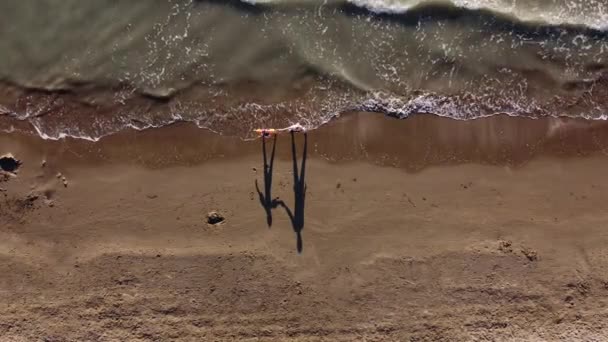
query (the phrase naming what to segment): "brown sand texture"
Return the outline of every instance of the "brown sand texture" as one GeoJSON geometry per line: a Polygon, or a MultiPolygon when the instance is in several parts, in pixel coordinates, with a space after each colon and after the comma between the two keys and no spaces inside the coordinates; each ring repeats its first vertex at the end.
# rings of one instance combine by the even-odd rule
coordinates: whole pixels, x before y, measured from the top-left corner
{"type": "Polygon", "coordinates": [[[422,115],[399,121],[372,114],[352,113],[307,134],[284,135],[265,140],[246,141],[218,135],[184,124],[138,132],[122,132],[95,143],[70,139],[49,142],[28,134],[0,134],[0,155],[10,152],[22,162],[15,175],[4,173],[0,183],[0,341],[566,341],[608,341],[608,124],[581,120],[511,118],[504,115],[466,122],[422,115]],[[225,220],[210,225],[207,214],[215,210],[225,220]]]}

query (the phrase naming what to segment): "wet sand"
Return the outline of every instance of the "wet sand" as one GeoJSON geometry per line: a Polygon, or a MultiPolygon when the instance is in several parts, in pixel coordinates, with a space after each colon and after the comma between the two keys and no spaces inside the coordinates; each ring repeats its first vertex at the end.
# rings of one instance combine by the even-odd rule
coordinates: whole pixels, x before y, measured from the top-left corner
{"type": "MultiPolygon", "coordinates": [[[[397,121],[373,114],[349,114],[309,134],[305,172],[306,192],[294,195],[292,145],[288,135],[278,137],[270,193],[266,194],[261,142],[221,136],[184,124],[139,132],[122,132],[95,143],[69,139],[54,142],[16,133],[0,135],[0,154],[11,152],[24,162],[17,177],[0,183],[0,272],[0,341],[231,340],[296,340],[458,341],[607,340],[608,240],[608,183],[604,172],[608,166],[608,125],[601,122],[550,119],[536,120],[500,117],[463,122],[423,115],[397,121]],[[207,225],[206,213],[217,210],[227,219],[220,225],[207,225]],[[299,254],[294,228],[301,227],[302,250],[299,254]],[[269,228],[264,204],[271,206],[272,224],[269,228]]],[[[295,139],[299,175],[302,170],[303,135],[295,139]]],[[[267,140],[267,162],[271,156],[272,140],[267,140]]]]}

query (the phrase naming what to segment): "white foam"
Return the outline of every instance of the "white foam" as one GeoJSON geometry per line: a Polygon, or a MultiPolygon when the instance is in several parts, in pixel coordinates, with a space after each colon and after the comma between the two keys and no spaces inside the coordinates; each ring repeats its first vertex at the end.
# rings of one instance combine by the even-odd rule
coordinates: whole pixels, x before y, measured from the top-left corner
{"type": "MultiPolygon", "coordinates": [[[[565,24],[586,26],[600,30],[608,30],[608,2],[604,0],[573,0],[551,1],[532,0],[526,1],[508,0],[379,0],[343,0],[358,7],[365,8],[376,13],[404,13],[416,7],[427,4],[445,4],[472,10],[485,9],[507,15],[513,16],[523,21],[542,22],[552,25],[560,25],[565,24]]],[[[253,4],[277,4],[302,3],[327,4],[328,0],[240,0],[246,3],[253,4]]]]}
{"type": "MultiPolygon", "coordinates": [[[[581,25],[600,30],[608,30],[608,3],[604,0],[574,0],[558,2],[552,1],[548,5],[538,0],[527,1],[505,0],[454,0],[443,2],[462,8],[475,10],[484,9],[507,15],[513,16],[523,21],[542,22],[553,25],[567,24],[572,25],[581,25]]],[[[404,13],[415,7],[430,3],[438,3],[437,1],[425,0],[345,0],[350,3],[377,13],[404,13]]]]}

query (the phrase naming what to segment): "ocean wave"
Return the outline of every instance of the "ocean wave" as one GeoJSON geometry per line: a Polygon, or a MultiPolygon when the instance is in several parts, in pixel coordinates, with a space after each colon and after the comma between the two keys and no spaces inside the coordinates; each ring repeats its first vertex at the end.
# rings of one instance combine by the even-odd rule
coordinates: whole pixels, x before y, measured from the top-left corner
{"type": "MultiPolygon", "coordinates": [[[[425,93],[416,92],[407,96],[381,91],[366,92],[354,91],[341,92],[329,89],[332,94],[324,98],[313,97],[305,100],[299,99],[274,104],[242,103],[227,107],[223,106],[212,108],[180,106],[180,98],[169,99],[173,103],[158,112],[162,115],[145,117],[140,114],[141,110],[126,103],[125,107],[102,120],[100,113],[94,111],[87,113],[67,98],[54,105],[29,94],[30,105],[36,106],[35,111],[26,109],[27,114],[12,110],[0,117],[0,131],[9,132],[19,131],[33,133],[46,140],[60,140],[68,137],[96,142],[104,137],[129,129],[140,131],[162,127],[181,122],[187,122],[222,135],[238,136],[246,140],[254,138],[253,129],[266,127],[283,128],[298,124],[309,130],[314,130],[346,113],[355,112],[379,113],[388,117],[405,119],[413,115],[435,115],[457,120],[472,120],[499,115],[536,119],[545,117],[564,118],[579,118],[594,121],[608,121],[608,103],[588,102],[583,105],[576,99],[556,99],[543,103],[521,99],[499,98],[492,100],[480,95],[468,94],[449,96],[429,92],[425,93]],[[47,113],[41,116],[31,114],[42,112],[47,113]],[[41,108],[40,103],[46,103],[41,108]]],[[[146,103],[134,101],[145,109],[160,105],[158,99],[148,98],[146,103]]],[[[109,110],[100,107],[101,112],[109,110]]]]}
{"type": "Polygon", "coordinates": [[[503,16],[509,16],[523,22],[543,23],[551,25],[567,25],[586,26],[593,29],[602,30],[608,30],[608,0],[561,0],[548,2],[540,0],[519,1],[515,0],[378,0],[251,0],[238,0],[245,4],[266,6],[279,5],[305,5],[312,6],[350,4],[377,14],[402,14],[412,10],[427,6],[436,6],[453,7],[471,10],[487,10],[503,16]]]}

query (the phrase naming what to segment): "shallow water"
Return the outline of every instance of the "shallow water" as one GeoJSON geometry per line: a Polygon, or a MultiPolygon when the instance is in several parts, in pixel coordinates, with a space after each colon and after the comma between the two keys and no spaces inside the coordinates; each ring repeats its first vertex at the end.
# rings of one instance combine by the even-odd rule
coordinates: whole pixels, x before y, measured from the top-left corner
{"type": "Polygon", "coordinates": [[[301,1],[278,0],[272,1],[149,1],[10,0],[0,3],[0,78],[3,82],[0,97],[0,129],[32,129],[45,138],[72,136],[93,140],[129,127],[139,129],[162,126],[177,121],[189,121],[221,133],[248,137],[252,128],[300,123],[313,129],[344,112],[353,110],[374,111],[402,118],[412,114],[426,113],[466,120],[498,114],[533,117],[566,116],[605,120],[608,109],[608,0],[534,1],[500,0],[411,1],[405,0],[301,1]]]}

